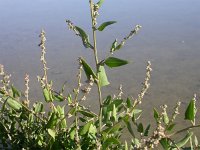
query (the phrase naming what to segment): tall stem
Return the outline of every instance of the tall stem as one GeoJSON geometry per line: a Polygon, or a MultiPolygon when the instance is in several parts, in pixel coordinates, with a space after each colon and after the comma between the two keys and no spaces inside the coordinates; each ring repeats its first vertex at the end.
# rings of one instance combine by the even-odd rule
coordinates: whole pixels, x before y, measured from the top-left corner
{"type": "Polygon", "coordinates": [[[102,108],[103,104],[102,99],[101,88],[99,82],[99,76],[98,71],[99,73],[98,57],[97,48],[96,33],[95,20],[94,16],[93,1],[91,0],[89,0],[90,6],[91,15],[92,25],[93,41],[94,48],[93,49],[95,60],[96,65],[97,79],[98,79],[97,84],[98,91],[99,101],[100,108],[99,113],[99,132],[101,132],[102,122],[102,108]]]}

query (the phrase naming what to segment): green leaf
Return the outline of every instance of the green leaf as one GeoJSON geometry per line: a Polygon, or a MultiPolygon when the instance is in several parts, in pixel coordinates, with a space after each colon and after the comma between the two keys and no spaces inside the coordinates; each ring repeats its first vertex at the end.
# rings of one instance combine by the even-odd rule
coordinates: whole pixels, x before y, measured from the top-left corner
{"type": "Polygon", "coordinates": [[[106,27],[112,24],[116,23],[116,21],[107,21],[109,22],[105,22],[101,24],[98,28],[99,31],[103,31],[106,27]]]}
{"type": "Polygon", "coordinates": [[[84,135],[88,132],[90,127],[93,122],[94,121],[90,121],[82,127],[80,131],[80,135],[84,135]]]}
{"type": "Polygon", "coordinates": [[[12,109],[16,110],[20,110],[22,107],[22,105],[18,102],[15,100],[11,98],[8,98],[7,101],[8,104],[12,109]]]}
{"type": "Polygon", "coordinates": [[[57,122],[57,118],[58,120],[56,113],[54,112],[52,113],[51,114],[51,115],[47,123],[46,128],[53,129],[57,122]]]}
{"type": "Polygon", "coordinates": [[[72,102],[72,96],[69,94],[68,93],[67,100],[70,105],[72,102]]]}
{"type": "Polygon", "coordinates": [[[74,108],[73,106],[68,112],[68,117],[71,116],[73,116],[75,114],[76,110],[75,106],[74,108]]]}
{"type": "Polygon", "coordinates": [[[166,125],[170,124],[169,123],[169,119],[167,114],[166,111],[163,115],[163,120],[166,125]]]}
{"type": "Polygon", "coordinates": [[[97,116],[96,114],[87,110],[79,110],[77,111],[86,117],[93,118],[97,116]]]}
{"type": "Polygon", "coordinates": [[[141,143],[140,143],[139,139],[135,138],[133,140],[132,138],[131,144],[135,147],[140,147],[141,143]]]}
{"type": "Polygon", "coordinates": [[[135,114],[139,114],[143,111],[140,109],[133,109],[132,114],[137,115],[135,114]]]}
{"type": "Polygon", "coordinates": [[[175,123],[170,125],[166,128],[167,131],[171,131],[175,126],[176,124],[175,123]]]}
{"type": "Polygon", "coordinates": [[[123,47],[124,43],[121,42],[121,43],[117,45],[114,51],[121,49],[123,47]]]}
{"type": "Polygon", "coordinates": [[[127,126],[127,128],[130,134],[134,137],[135,137],[132,127],[130,122],[128,121],[129,122],[125,122],[127,126]]]}
{"type": "Polygon", "coordinates": [[[103,141],[103,145],[101,146],[103,146],[103,150],[106,150],[109,146],[117,144],[120,144],[120,142],[117,138],[113,137],[109,137],[111,138],[107,138],[105,141],[104,143],[103,141]]]}
{"type": "Polygon", "coordinates": [[[105,106],[110,104],[112,100],[112,98],[109,94],[104,101],[103,103],[104,105],[105,106]]]}
{"type": "Polygon", "coordinates": [[[53,100],[54,99],[59,102],[60,102],[64,101],[64,97],[58,94],[51,95],[53,96],[53,100]]]}
{"type": "Polygon", "coordinates": [[[89,41],[89,37],[85,32],[84,30],[77,26],[75,26],[75,28],[79,33],[79,35],[82,39],[83,44],[85,48],[89,48],[93,49],[93,47],[90,43],[89,41]]]}
{"type": "Polygon", "coordinates": [[[150,123],[145,130],[144,132],[144,136],[148,136],[149,130],[151,126],[150,123]]]}
{"type": "Polygon", "coordinates": [[[101,87],[104,86],[111,84],[109,83],[107,77],[104,66],[101,66],[100,64],[99,69],[99,73],[98,71],[99,79],[99,83],[101,87]]]}
{"type": "Polygon", "coordinates": [[[156,121],[158,121],[159,115],[158,111],[154,108],[154,117],[156,121]]]}
{"type": "Polygon", "coordinates": [[[91,68],[83,58],[81,58],[81,63],[83,66],[83,68],[87,77],[88,80],[90,80],[90,76],[92,76],[95,80],[96,78],[96,76],[91,68]]]}
{"type": "Polygon", "coordinates": [[[11,88],[13,93],[13,96],[14,98],[22,96],[21,95],[21,94],[12,84],[11,88]]]}
{"type": "Polygon", "coordinates": [[[137,131],[141,133],[143,133],[144,130],[143,125],[144,124],[140,123],[139,124],[137,127],[137,131]]]}
{"type": "Polygon", "coordinates": [[[35,113],[39,113],[43,111],[43,103],[42,102],[38,102],[34,104],[34,111],[35,113]]]}
{"type": "Polygon", "coordinates": [[[189,120],[194,121],[195,117],[195,101],[193,100],[191,100],[186,110],[185,115],[185,120],[189,120]]]}
{"type": "Polygon", "coordinates": [[[120,124],[116,124],[110,128],[108,128],[109,130],[108,129],[108,134],[112,134],[115,133],[115,132],[120,130],[121,126],[120,124]]]}
{"type": "Polygon", "coordinates": [[[162,138],[160,141],[160,143],[162,146],[164,150],[169,150],[170,149],[170,145],[168,139],[166,138],[162,138]]]}
{"type": "Polygon", "coordinates": [[[76,128],[74,127],[72,127],[69,133],[71,141],[72,140],[74,140],[76,132],[76,128]]]}
{"type": "Polygon", "coordinates": [[[62,129],[67,127],[67,123],[65,117],[65,109],[64,111],[65,106],[61,107],[58,105],[57,108],[57,110],[60,116],[61,122],[60,126],[62,129]]]}
{"type": "Polygon", "coordinates": [[[97,4],[100,8],[101,7],[104,1],[105,0],[99,0],[99,2],[97,2],[97,4]]]}
{"type": "Polygon", "coordinates": [[[186,143],[187,145],[187,143],[192,135],[193,135],[193,132],[189,132],[184,138],[177,143],[176,142],[176,146],[180,148],[184,146],[186,143]]]}
{"type": "Polygon", "coordinates": [[[96,127],[92,124],[91,124],[88,132],[91,134],[95,135],[97,132],[97,131],[96,127]]]}
{"type": "Polygon", "coordinates": [[[110,57],[106,59],[105,62],[105,63],[107,66],[112,68],[113,67],[117,67],[122,66],[128,64],[128,61],[113,57],[110,57]]]}
{"type": "Polygon", "coordinates": [[[110,50],[111,53],[115,51],[116,49],[117,44],[117,40],[116,38],[114,42],[113,42],[111,47],[110,50]]]}
{"type": "Polygon", "coordinates": [[[117,111],[115,105],[113,105],[113,109],[112,114],[113,117],[115,122],[117,121],[117,111]]]}
{"type": "Polygon", "coordinates": [[[132,105],[131,101],[128,97],[126,103],[128,108],[130,108],[132,105]]]}
{"type": "Polygon", "coordinates": [[[43,94],[46,102],[51,102],[52,100],[51,96],[51,92],[46,88],[43,89],[43,94]]]}
{"type": "Polygon", "coordinates": [[[55,140],[56,132],[54,130],[50,129],[48,129],[48,132],[51,137],[55,140]]]}
{"type": "Polygon", "coordinates": [[[107,106],[107,111],[112,111],[113,110],[113,106],[114,104],[116,108],[120,106],[122,104],[123,100],[119,99],[115,99],[114,101],[113,99],[113,102],[107,106]]]}

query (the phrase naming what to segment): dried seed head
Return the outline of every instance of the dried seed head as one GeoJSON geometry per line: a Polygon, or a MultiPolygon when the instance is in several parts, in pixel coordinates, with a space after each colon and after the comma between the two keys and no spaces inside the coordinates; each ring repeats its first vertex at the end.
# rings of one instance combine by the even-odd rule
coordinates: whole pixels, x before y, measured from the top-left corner
{"type": "Polygon", "coordinates": [[[4,67],[1,63],[0,66],[0,74],[1,76],[5,74],[4,71],[4,67]]]}

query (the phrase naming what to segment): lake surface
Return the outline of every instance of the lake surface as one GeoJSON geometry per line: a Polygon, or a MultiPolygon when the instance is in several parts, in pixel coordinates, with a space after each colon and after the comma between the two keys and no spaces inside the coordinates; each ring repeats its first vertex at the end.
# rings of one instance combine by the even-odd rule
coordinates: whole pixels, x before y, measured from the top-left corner
{"type": "MultiPolygon", "coordinates": [[[[152,109],[153,106],[158,106],[165,103],[172,107],[178,100],[182,101],[184,105],[190,100],[194,93],[200,94],[200,0],[155,0],[151,1],[147,0],[106,0],[100,12],[100,16],[98,19],[99,24],[105,21],[115,20],[119,22],[111,26],[101,33],[98,33],[98,48],[100,58],[104,58],[106,52],[107,55],[111,44],[116,37],[119,41],[124,38],[137,23],[143,26],[139,33],[126,43],[123,49],[116,53],[116,57],[129,60],[131,64],[115,69],[105,68],[108,72],[108,78],[111,84],[103,89],[105,95],[110,92],[117,93],[119,84],[123,84],[125,94],[135,97],[141,89],[141,85],[145,76],[146,61],[151,60],[153,69],[150,89],[141,106],[147,110],[152,109]]],[[[77,25],[83,28],[89,33],[91,38],[89,7],[87,1],[79,0],[19,0],[15,1],[11,0],[0,0],[0,64],[4,64],[6,71],[12,74],[12,79],[15,85],[23,90],[23,82],[25,73],[30,74],[31,83],[31,98],[38,99],[41,95],[39,88],[39,83],[36,82],[36,76],[41,74],[40,53],[40,48],[37,46],[40,41],[38,36],[42,28],[46,30],[47,44],[47,56],[50,78],[56,82],[55,87],[59,89],[62,83],[67,81],[67,89],[73,88],[76,83],[76,77],[78,64],[76,60],[80,56],[85,57],[89,63],[94,62],[91,51],[85,48],[81,45],[81,41],[73,32],[68,30],[65,20],[69,19],[77,25]]],[[[97,104],[93,98],[89,98],[88,103],[93,103],[93,108],[98,108],[97,104]]]]}

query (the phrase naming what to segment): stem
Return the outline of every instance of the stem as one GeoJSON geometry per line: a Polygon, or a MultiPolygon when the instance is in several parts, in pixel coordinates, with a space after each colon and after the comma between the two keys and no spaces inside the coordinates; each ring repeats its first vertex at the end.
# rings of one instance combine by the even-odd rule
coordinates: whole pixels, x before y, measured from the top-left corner
{"type": "Polygon", "coordinates": [[[99,82],[99,76],[98,71],[99,73],[99,67],[98,62],[99,64],[98,58],[97,47],[96,34],[96,30],[94,18],[93,1],[91,0],[89,0],[90,6],[91,15],[92,25],[93,41],[94,49],[93,49],[95,60],[96,65],[97,79],[98,80],[97,83],[98,92],[99,100],[100,109],[99,112],[99,132],[101,132],[102,122],[102,108],[103,104],[102,99],[101,88],[99,82]]]}
{"type": "Polygon", "coordinates": [[[182,129],[173,133],[167,136],[170,137],[172,136],[180,133],[188,130],[194,128],[200,127],[200,124],[196,125],[193,125],[182,129]]]}

